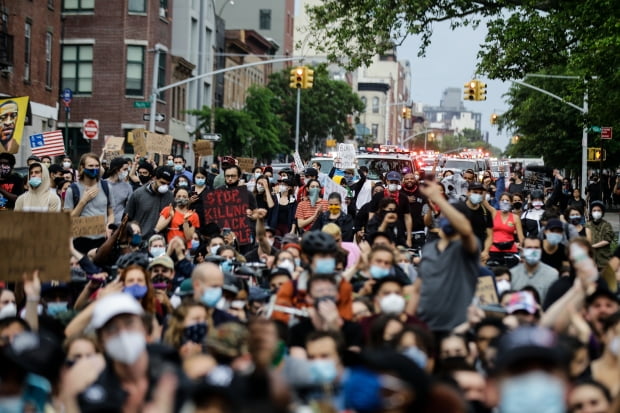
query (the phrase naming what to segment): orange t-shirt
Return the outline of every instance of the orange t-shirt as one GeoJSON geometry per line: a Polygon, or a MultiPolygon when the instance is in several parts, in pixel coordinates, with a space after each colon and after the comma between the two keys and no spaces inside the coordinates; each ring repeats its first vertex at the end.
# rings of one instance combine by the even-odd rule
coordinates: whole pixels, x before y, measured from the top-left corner
{"type": "MultiPolygon", "coordinates": [[[[173,238],[178,236],[185,239],[184,233],[182,227],[184,220],[184,214],[176,209],[174,211],[174,215],[168,227],[167,236],[167,242],[169,243],[173,238]]],[[[195,229],[198,229],[200,225],[199,218],[197,213],[193,212],[188,220],[195,229]]],[[[170,213],[170,206],[167,206],[162,209],[160,215],[168,220],[170,213]]],[[[186,240],[186,244],[187,248],[191,248],[191,239],[186,240]]]]}

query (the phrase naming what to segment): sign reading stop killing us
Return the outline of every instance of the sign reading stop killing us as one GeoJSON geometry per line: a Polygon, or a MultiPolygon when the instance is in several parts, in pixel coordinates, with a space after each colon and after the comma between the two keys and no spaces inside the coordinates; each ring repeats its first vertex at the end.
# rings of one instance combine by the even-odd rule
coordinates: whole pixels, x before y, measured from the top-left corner
{"type": "Polygon", "coordinates": [[[249,225],[246,212],[249,207],[249,194],[246,187],[242,186],[237,188],[212,190],[203,197],[204,201],[204,223],[215,222],[221,228],[230,228],[234,232],[238,242],[241,245],[246,245],[251,243],[251,229],[249,225]]]}

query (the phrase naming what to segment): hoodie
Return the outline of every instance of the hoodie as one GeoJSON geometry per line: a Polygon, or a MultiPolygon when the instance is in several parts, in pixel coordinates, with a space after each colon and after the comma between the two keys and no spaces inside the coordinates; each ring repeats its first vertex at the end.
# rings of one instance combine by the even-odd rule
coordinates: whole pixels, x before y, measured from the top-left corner
{"type": "Polygon", "coordinates": [[[57,194],[50,190],[50,177],[48,169],[45,165],[36,163],[32,165],[39,165],[42,169],[42,183],[36,188],[32,187],[28,182],[28,191],[18,197],[15,204],[15,211],[38,212],[61,212],[61,201],[57,194]]]}

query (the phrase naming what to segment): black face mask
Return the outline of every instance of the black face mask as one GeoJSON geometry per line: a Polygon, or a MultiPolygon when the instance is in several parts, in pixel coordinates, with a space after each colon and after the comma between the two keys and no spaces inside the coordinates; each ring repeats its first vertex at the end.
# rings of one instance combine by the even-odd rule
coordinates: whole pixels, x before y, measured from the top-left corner
{"type": "Polygon", "coordinates": [[[139,179],[141,183],[141,184],[145,184],[151,180],[151,177],[147,175],[148,176],[139,175],[139,179]]]}
{"type": "Polygon", "coordinates": [[[228,182],[227,187],[231,188],[232,187],[237,187],[239,183],[239,181],[237,181],[233,183],[229,183],[228,182]]]}
{"type": "Polygon", "coordinates": [[[522,203],[520,202],[514,202],[513,205],[513,209],[518,210],[520,210],[522,207],[522,203]]]}

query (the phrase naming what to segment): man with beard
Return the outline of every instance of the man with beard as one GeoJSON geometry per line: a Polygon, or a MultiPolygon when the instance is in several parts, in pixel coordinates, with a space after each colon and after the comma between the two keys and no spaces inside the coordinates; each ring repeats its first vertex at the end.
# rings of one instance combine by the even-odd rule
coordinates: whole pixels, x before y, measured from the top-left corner
{"type": "Polygon", "coordinates": [[[401,192],[405,194],[408,200],[412,219],[412,240],[414,248],[421,248],[425,242],[425,228],[422,210],[426,200],[419,190],[418,181],[413,173],[409,172],[403,176],[402,183],[401,192]]]}

